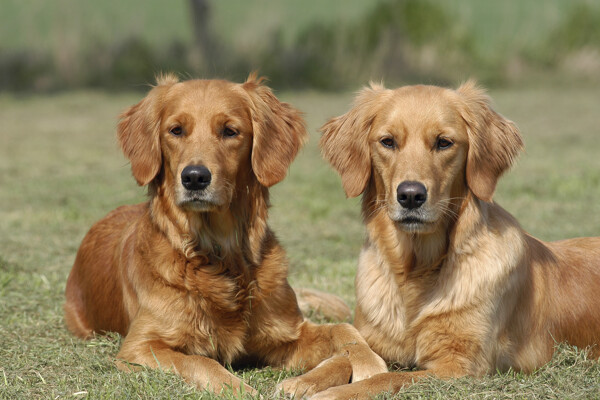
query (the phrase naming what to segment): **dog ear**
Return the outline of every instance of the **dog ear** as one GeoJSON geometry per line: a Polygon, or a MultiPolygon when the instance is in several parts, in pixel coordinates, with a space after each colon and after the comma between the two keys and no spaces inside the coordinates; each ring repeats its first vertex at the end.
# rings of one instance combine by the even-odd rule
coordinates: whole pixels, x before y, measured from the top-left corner
{"type": "Polygon", "coordinates": [[[148,185],[160,172],[162,160],[159,137],[160,119],[160,106],[162,98],[167,88],[179,80],[173,75],[157,76],[157,84],[139,103],[128,108],[119,116],[120,121],[117,130],[118,141],[123,152],[130,161],[133,176],[140,186],[148,185]]]}
{"type": "Polygon", "coordinates": [[[351,109],[346,114],[331,119],[320,128],[322,134],[320,145],[323,156],[340,175],[345,193],[349,197],[355,197],[361,194],[365,189],[371,173],[371,158],[368,143],[368,135],[379,108],[382,103],[384,94],[392,92],[379,85],[371,84],[370,87],[362,89],[358,94],[351,109]]]}
{"type": "Polygon", "coordinates": [[[265,186],[269,187],[283,180],[291,163],[306,140],[308,135],[301,113],[289,104],[279,101],[267,86],[261,85],[265,78],[258,78],[253,72],[242,86],[250,96],[253,132],[253,140],[251,162],[254,173],[260,183],[265,186]]]}
{"type": "Polygon", "coordinates": [[[466,173],[467,184],[476,197],[487,202],[491,201],[499,178],[505,171],[511,167],[518,154],[524,147],[521,135],[514,123],[506,119],[492,109],[490,105],[491,101],[483,89],[477,87],[474,81],[468,81],[456,90],[465,103],[461,114],[467,126],[469,141],[469,149],[467,158],[466,173]]]}

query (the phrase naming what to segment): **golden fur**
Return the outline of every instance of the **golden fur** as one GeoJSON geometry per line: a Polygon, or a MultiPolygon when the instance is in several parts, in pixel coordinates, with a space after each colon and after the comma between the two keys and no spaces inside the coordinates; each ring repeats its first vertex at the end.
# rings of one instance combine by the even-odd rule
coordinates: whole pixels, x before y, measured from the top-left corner
{"type": "Polygon", "coordinates": [[[363,194],[362,209],[368,236],[360,255],[355,285],[357,298],[355,325],[372,348],[387,361],[421,369],[413,372],[385,373],[363,381],[330,389],[319,394],[316,398],[365,398],[382,391],[395,391],[427,375],[442,377],[479,376],[510,368],[528,373],[549,361],[558,342],[567,342],[582,348],[590,347],[590,355],[600,357],[600,238],[583,238],[547,243],[528,235],[513,217],[491,199],[498,179],[511,165],[523,145],[516,126],[491,109],[489,97],[471,81],[454,90],[430,86],[412,86],[391,90],[375,85],[362,90],[350,112],[331,120],[322,127],[321,145],[324,156],[340,174],[345,192],[351,197],[363,194]],[[400,204],[403,182],[420,182],[426,190],[426,199],[421,206],[404,207],[400,204]]]}
{"type": "MultiPolygon", "coordinates": [[[[248,392],[255,391],[226,370],[221,364],[249,362],[275,366],[312,368],[328,357],[338,355],[321,367],[325,372],[331,364],[344,364],[345,382],[338,379],[329,385],[347,383],[351,372],[353,382],[386,370],[384,361],[369,349],[354,327],[347,324],[316,325],[303,319],[293,291],[287,281],[288,264],[285,253],[267,224],[268,188],[284,178],[288,168],[307,136],[302,118],[297,110],[279,100],[252,74],[243,85],[217,80],[194,80],[179,82],[173,75],[159,77],[158,83],[144,99],[124,112],[118,126],[118,140],[125,155],[129,158],[133,175],[139,184],[149,187],[149,202],[120,207],[95,224],[83,240],[66,285],[65,319],[69,329],[79,337],[88,338],[96,334],[114,330],[125,337],[118,356],[120,368],[129,370],[136,364],[173,370],[198,387],[220,392],[225,385],[248,392]],[[185,188],[182,172],[187,166],[201,166],[210,171],[211,181],[203,188],[185,188]]],[[[296,381],[280,385],[285,391],[311,393],[296,381]]]]}

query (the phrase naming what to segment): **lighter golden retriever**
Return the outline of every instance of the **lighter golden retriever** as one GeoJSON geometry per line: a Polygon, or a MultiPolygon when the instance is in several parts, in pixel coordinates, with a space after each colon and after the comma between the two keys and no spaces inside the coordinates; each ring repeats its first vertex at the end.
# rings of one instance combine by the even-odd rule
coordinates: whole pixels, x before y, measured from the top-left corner
{"type": "Polygon", "coordinates": [[[600,357],[600,238],[583,238],[547,243],[528,235],[513,217],[492,200],[498,179],[510,166],[524,144],[515,125],[491,109],[489,97],[471,81],[456,90],[427,86],[412,86],[391,90],[375,85],[362,90],[350,112],[331,120],[322,127],[321,145],[324,156],[340,174],[346,194],[351,198],[362,193],[362,209],[368,236],[360,255],[355,285],[357,298],[355,325],[372,348],[387,361],[419,369],[411,372],[385,373],[363,381],[330,389],[319,394],[316,398],[364,398],[383,391],[395,391],[425,376],[432,375],[444,378],[482,375],[510,368],[528,373],[549,361],[558,341],[584,348],[591,346],[590,355],[600,357]]]}
{"type": "MultiPolygon", "coordinates": [[[[120,207],[95,224],[83,240],[66,285],[65,319],[70,331],[84,339],[110,330],[125,336],[116,363],[126,371],[138,365],[173,370],[198,387],[218,393],[226,386],[247,393],[255,393],[222,365],[247,361],[275,366],[312,368],[330,356],[320,367],[321,380],[311,388],[313,392],[332,385],[357,381],[387,370],[384,361],[370,350],[355,328],[348,324],[316,325],[303,319],[295,295],[287,280],[288,263],[285,253],[267,224],[269,201],[268,187],[282,180],[307,135],[300,113],[288,104],[280,102],[253,74],[243,85],[217,80],[194,80],[179,82],[173,75],[158,78],[158,83],[143,100],[122,113],[118,129],[118,142],[130,161],[133,175],[139,184],[148,186],[149,202],[120,207]],[[345,374],[342,378],[326,373],[332,368],[345,374]]],[[[282,390],[297,394],[302,380],[296,379],[280,384],[282,390]]]]}

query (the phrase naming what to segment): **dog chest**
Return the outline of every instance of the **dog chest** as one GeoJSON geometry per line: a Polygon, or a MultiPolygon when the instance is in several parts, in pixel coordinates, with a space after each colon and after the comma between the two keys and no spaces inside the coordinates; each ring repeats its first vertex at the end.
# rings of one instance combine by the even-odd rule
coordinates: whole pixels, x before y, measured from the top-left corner
{"type": "Polygon", "coordinates": [[[175,348],[181,348],[185,353],[203,355],[226,363],[231,362],[243,352],[245,341],[248,335],[250,311],[250,299],[253,283],[249,274],[242,269],[234,270],[222,264],[209,263],[207,259],[199,258],[189,260],[179,254],[172,254],[170,258],[156,257],[153,261],[156,280],[150,289],[139,293],[144,307],[150,310],[161,323],[160,334],[165,336],[165,340],[175,348]]]}
{"type": "Polygon", "coordinates": [[[393,274],[380,258],[376,251],[371,248],[364,248],[360,256],[356,280],[357,308],[357,319],[355,323],[357,327],[372,348],[385,359],[392,361],[405,360],[409,365],[414,359],[414,345],[408,345],[407,340],[411,340],[407,335],[408,328],[406,301],[394,278],[393,274]]]}

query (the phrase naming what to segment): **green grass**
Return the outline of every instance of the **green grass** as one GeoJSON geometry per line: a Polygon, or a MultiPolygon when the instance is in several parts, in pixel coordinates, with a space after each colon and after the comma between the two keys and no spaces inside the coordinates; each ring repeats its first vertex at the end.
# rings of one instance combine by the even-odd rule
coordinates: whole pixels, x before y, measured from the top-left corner
{"type": "MultiPolygon", "coordinates": [[[[179,398],[212,398],[183,383],[177,376],[155,370],[129,374],[120,372],[111,364],[121,342],[117,335],[86,342],[73,338],[64,327],[62,308],[65,282],[79,244],[90,225],[118,205],[144,200],[144,190],[137,187],[115,141],[116,116],[123,108],[139,100],[139,94],[110,95],[96,92],[84,92],[45,97],[0,96],[0,281],[0,399],[42,398],[97,399],[122,398],[156,399],[179,398]]],[[[546,88],[498,91],[492,92],[499,111],[519,124],[528,147],[515,168],[500,183],[496,199],[520,220],[525,230],[546,240],[577,236],[600,235],[600,154],[598,105],[600,98],[597,88],[563,89],[546,88]]],[[[301,153],[284,182],[273,189],[271,224],[286,247],[292,263],[290,278],[293,285],[313,287],[333,292],[354,305],[353,283],[356,259],[364,233],[360,220],[358,199],[345,200],[338,176],[319,158],[316,128],[328,118],[346,111],[353,94],[336,95],[307,92],[284,93],[280,96],[305,111],[312,139],[301,153]]],[[[405,390],[398,398],[595,398],[600,392],[600,364],[571,348],[562,348],[551,363],[532,375],[512,373],[495,375],[481,380],[467,379],[446,382],[430,380],[405,390]]],[[[275,383],[291,374],[284,371],[251,369],[237,372],[267,398],[272,395],[275,383]]]]}

